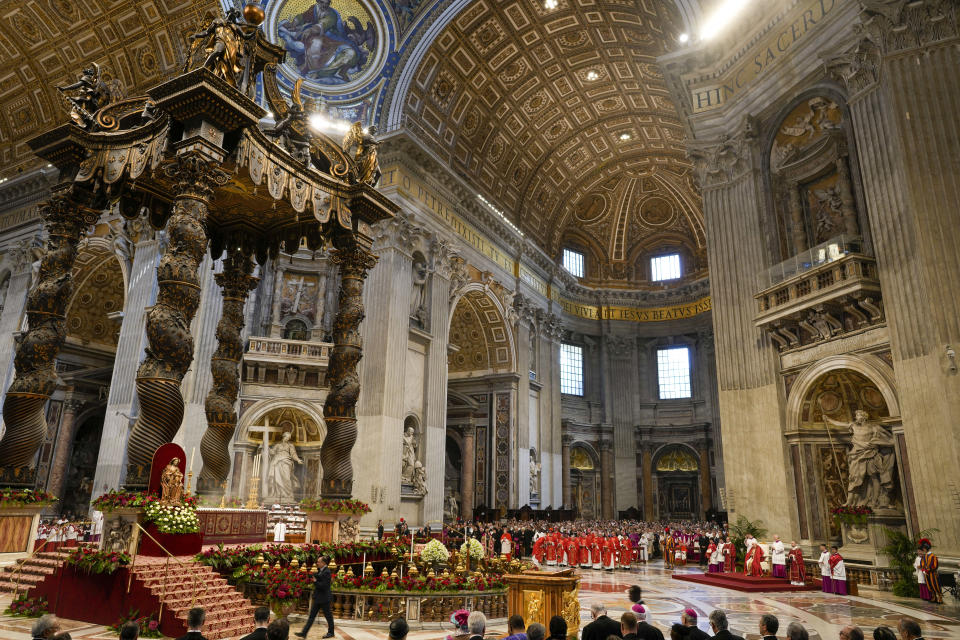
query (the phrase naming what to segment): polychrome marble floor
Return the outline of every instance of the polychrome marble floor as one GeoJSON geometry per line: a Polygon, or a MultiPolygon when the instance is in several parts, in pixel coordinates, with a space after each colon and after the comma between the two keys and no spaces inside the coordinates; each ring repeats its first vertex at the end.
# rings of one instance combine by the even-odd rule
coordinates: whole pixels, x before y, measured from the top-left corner
{"type": "MultiPolygon", "coordinates": [[[[888,593],[862,589],[860,597],[837,596],[814,592],[759,594],[747,594],[716,587],[672,580],[669,572],[658,562],[626,572],[582,571],[581,610],[582,625],[590,621],[589,607],[594,600],[605,604],[611,617],[617,618],[630,605],[623,592],[633,583],[641,585],[653,624],[663,630],[668,639],[670,624],[679,621],[681,610],[692,606],[700,615],[700,627],[709,633],[707,614],[716,607],[726,611],[733,632],[750,640],[758,640],[758,620],[763,613],[771,613],[779,617],[781,638],[789,622],[798,621],[809,631],[811,640],[836,640],[843,625],[858,625],[864,630],[868,639],[876,626],[885,625],[895,628],[900,617],[909,616],[920,621],[926,639],[955,638],[960,640],[960,604],[947,595],[948,604],[937,606],[918,600],[897,598],[888,593]]],[[[112,640],[117,637],[102,627],[64,620],[64,630],[69,631],[75,640],[112,640]]],[[[4,640],[29,640],[30,620],[0,616],[0,637],[4,640]]],[[[344,625],[337,629],[337,638],[345,640],[384,640],[387,636],[385,628],[369,629],[344,625]]],[[[441,640],[450,630],[431,629],[411,632],[408,640],[441,640]]],[[[312,629],[309,637],[319,639],[326,630],[322,620],[312,629]]],[[[502,637],[506,630],[501,624],[488,629],[489,637],[502,637]]],[[[9,604],[10,597],[4,594],[0,596],[0,611],[9,604]]],[[[677,570],[691,572],[700,571],[695,566],[677,570]]],[[[292,629],[299,630],[301,624],[294,622],[292,629]]]]}

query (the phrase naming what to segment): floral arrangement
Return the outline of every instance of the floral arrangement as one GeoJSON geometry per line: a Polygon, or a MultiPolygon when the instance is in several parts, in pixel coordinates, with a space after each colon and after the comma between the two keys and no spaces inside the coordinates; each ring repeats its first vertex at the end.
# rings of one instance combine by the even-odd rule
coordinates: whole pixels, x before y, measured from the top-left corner
{"type": "MultiPolygon", "coordinates": [[[[159,503],[161,497],[154,493],[111,490],[92,501],[91,505],[95,510],[106,512],[122,508],[146,508],[149,504],[159,503]]],[[[186,495],[183,500],[184,504],[195,509],[199,506],[196,496],[186,495]]]]}
{"type": "Polygon", "coordinates": [[[48,603],[45,597],[35,598],[30,598],[25,594],[19,594],[10,604],[4,612],[4,614],[21,617],[38,617],[48,613],[48,603]]]}
{"type": "Polygon", "coordinates": [[[468,553],[468,544],[469,546],[469,559],[478,561],[484,559],[484,549],[481,543],[474,538],[470,538],[468,541],[464,542],[460,549],[461,556],[468,553]]]}
{"type": "Polygon", "coordinates": [[[168,534],[188,534],[200,532],[200,525],[195,504],[163,505],[158,502],[149,502],[145,508],[146,520],[154,524],[161,533],[168,534]]]}
{"type": "Polygon", "coordinates": [[[405,575],[404,577],[382,576],[377,575],[367,576],[341,577],[339,575],[334,578],[332,585],[334,589],[349,589],[380,592],[388,591],[424,593],[455,593],[463,591],[499,591],[507,589],[500,576],[469,576],[451,575],[430,577],[405,575]]]}
{"type": "Polygon", "coordinates": [[[866,524],[869,515],[873,514],[873,510],[869,506],[863,505],[861,506],[841,506],[831,509],[831,513],[836,521],[846,524],[866,524]]]}
{"type": "Polygon", "coordinates": [[[41,490],[25,489],[2,488],[0,491],[0,508],[16,507],[27,505],[46,505],[51,504],[58,499],[51,494],[41,490]]]}
{"type": "Polygon", "coordinates": [[[361,515],[371,512],[369,505],[359,500],[347,499],[305,499],[300,502],[301,508],[305,511],[313,511],[325,513],[337,513],[361,515]]]}
{"type": "Polygon", "coordinates": [[[282,604],[299,600],[303,591],[309,587],[313,578],[309,572],[287,567],[272,567],[265,572],[261,571],[257,577],[265,582],[267,586],[267,599],[274,605],[282,604]]]}
{"type": "Polygon", "coordinates": [[[134,622],[140,627],[139,638],[160,638],[164,637],[159,630],[159,622],[155,614],[140,616],[138,610],[131,610],[126,617],[122,618],[116,623],[108,628],[115,633],[119,634],[122,627],[129,622],[134,622]]]}
{"type": "Polygon", "coordinates": [[[87,547],[77,547],[65,561],[65,563],[89,574],[111,574],[121,567],[129,565],[131,561],[130,555],[123,552],[100,551],[87,547]]]}
{"type": "Polygon", "coordinates": [[[420,557],[422,561],[431,564],[439,564],[447,562],[449,558],[449,552],[442,542],[436,539],[433,539],[427,543],[421,552],[420,557]]]}
{"type": "MultiPolygon", "coordinates": [[[[255,559],[262,555],[264,561],[272,566],[278,562],[287,567],[295,558],[300,565],[312,566],[321,555],[328,555],[339,562],[343,560],[359,561],[365,554],[368,561],[394,559],[393,546],[390,541],[357,541],[359,542],[308,544],[301,545],[279,544],[240,546],[226,548],[222,546],[207,549],[196,556],[197,560],[219,571],[228,572],[242,571],[247,565],[254,564],[255,559]]],[[[409,546],[399,545],[396,552],[404,555],[409,554],[409,546]]]]}

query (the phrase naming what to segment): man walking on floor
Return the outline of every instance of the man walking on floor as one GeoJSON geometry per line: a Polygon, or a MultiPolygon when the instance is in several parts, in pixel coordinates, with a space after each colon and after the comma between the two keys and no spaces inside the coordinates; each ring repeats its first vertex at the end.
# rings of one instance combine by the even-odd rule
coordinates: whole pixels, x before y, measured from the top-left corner
{"type": "Polygon", "coordinates": [[[318,559],[318,571],[315,578],[314,592],[312,598],[309,616],[303,629],[294,635],[302,638],[306,637],[318,614],[322,610],[327,623],[327,633],[322,638],[334,638],[334,622],[331,609],[331,586],[332,576],[328,567],[330,556],[323,556],[318,559]]]}

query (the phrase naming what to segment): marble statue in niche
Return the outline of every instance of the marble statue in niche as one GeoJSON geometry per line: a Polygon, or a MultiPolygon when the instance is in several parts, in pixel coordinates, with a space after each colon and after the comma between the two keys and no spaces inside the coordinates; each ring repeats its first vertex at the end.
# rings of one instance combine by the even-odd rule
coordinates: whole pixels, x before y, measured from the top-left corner
{"type": "Polygon", "coordinates": [[[269,456],[270,466],[268,473],[268,488],[269,494],[278,504],[292,504],[294,500],[294,493],[298,486],[298,482],[295,476],[295,465],[303,463],[297,454],[294,444],[290,442],[291,432],[286,430],[281,437],[281,441],[271,447],[269,456]]]}
{"type": "Polygon", "coordinates": [[[530,468],[529,491],[531,496],[538,495],[540,486],[540,477],[542,465],[537,461],[535,449],[530,449],[529,455],[530,457],[530,468]]]}
{"type": "Polygon", "coordinates": [[[888,509],[896,507],[890,500],[894,491],[895,451],[894,435],[877,422],[869,420],[869,413],[858,409],[854,415],[854,420],[848,423],[833,420],[824,415],[824,421],[832,425],[845,428],[852,434],[847,452],[848,476],[846,506],[868,506],[874,509],[888,509]]]}
{"type": "Polygon", "coordinates": [[[412,325],[424,329],[426,316],[426,302],[425,298],[428,275],[428,269],[425,261],[423,257],[417,254],[412,265],[413,289],[411,298],[410,317],[412,325]]]}
{"type": "Polygon", "coordinates": [[[414,465],[413,482],[414,492],[420,495],[426,495],[427,491],[426,484],[426,473],[425,468],[420,461],[416,461],[414,465]]]}
{"type": "Polygon", "coordinates": [[[417,462],[417,437],[415,429],[412,424],[407,424],[402,440],[402,449],[401,482],[404,484],[414,484],[414,479],[415,469],[417,462]]]}

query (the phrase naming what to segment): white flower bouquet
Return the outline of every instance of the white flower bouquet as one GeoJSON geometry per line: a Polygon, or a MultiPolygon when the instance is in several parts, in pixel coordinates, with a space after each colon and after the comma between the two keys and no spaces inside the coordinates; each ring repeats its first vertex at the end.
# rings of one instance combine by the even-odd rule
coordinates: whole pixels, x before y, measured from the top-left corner
{"type": "Polygon", "coordinates": [[[423,562],[430,564],[439,564],[447,562],[449,558],[449,552],[441,541],[434,539],[427,543],[421,552],[420,557],[423,562]]]}

